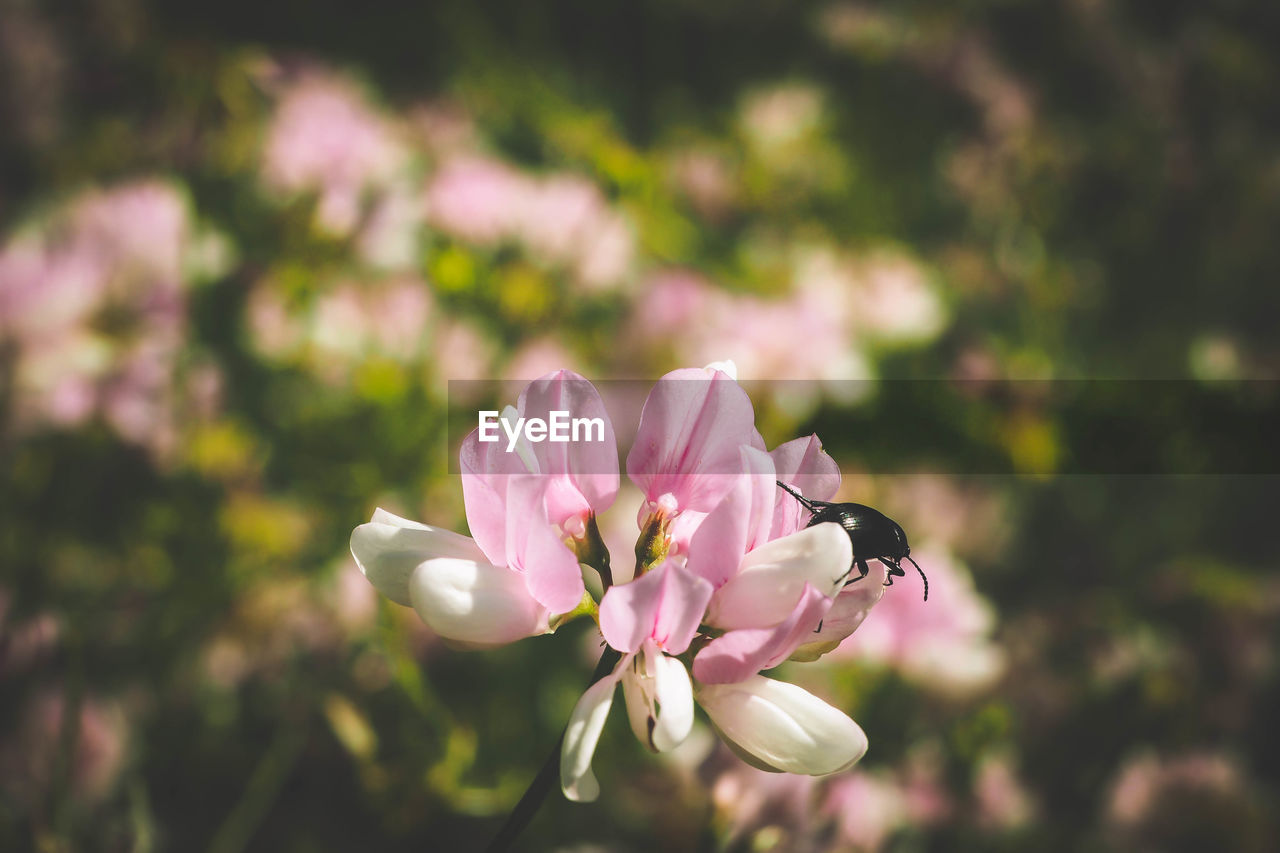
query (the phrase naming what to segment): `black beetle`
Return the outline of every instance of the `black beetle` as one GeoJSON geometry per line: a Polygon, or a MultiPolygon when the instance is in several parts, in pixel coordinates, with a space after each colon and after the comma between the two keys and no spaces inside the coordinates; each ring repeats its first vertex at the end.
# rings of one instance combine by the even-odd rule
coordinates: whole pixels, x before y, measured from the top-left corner
{"type": "Polygon", "coordinates": [[[859,570],[859,577],[850,582],[862,579],[869,574],[868,559],[879,559],[888,569],[887,585],[892,585],[894,577],[906,576],[899,563],[905,558],[916,568],[924,583],[924,601],[928,596],[928,579],[911,556],[906,535],[901,526],[874,508],[855,503],[834,503],[808,499],[783,482],[777,481],[778,486],[797,499],[812,515],[806,527],[826,522],[839,523],[848,533],[853,548],[854,560],[846,575],[851,574],[855,565],[859,570]]]}

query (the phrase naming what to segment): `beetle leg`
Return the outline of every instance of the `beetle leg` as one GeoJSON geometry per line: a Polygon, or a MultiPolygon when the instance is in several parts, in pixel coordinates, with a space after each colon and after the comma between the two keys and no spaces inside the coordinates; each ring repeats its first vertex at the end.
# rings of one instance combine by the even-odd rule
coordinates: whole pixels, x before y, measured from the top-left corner
{"type": "Polygon", "coordinates": [[[851,564],[849,569],[841,577],[837,579],[837,583],[844,581],[846,585],[855,582],[864,578],[869,574],[869,567],[864,559],[855,559],[851,564]],[[846,581],[856,565],[859,571],[859,576],[846,581]]]}
{"type": "Polygon", "coordinates": [[[821,632],[823,627],[824,619],[820,619],[819,626],[812,632],[816,634],[821,632]]]}

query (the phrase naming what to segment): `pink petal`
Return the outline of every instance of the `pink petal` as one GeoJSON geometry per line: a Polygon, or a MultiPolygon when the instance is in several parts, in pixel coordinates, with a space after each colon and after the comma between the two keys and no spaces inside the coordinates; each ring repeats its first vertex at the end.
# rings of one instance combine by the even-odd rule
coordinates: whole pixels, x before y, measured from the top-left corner
{"type": "Polygon", "coordinates": [[[670,561],[666,561],[635,581],[611,587],[601,603],[599,612],[601,632],[610,646],[625,653],[637,652],[646,640],[653,639],[660,648],[671,654],[679,654],[686,650],[697,630],[713,591],[711,584],[670,561]]]}
{"type": "Polygon", "coordinates": [[[884,597],[886,573],[885,566],[878,561],[872,561],[869,565],[869,573],[867,577],[846,584],[837,597],[823,624],[823,629],[810,639],[821,642],[839,641],[849,636],[862,624],[872,607],[884,597]]]}
{"type": "Polygon", "coordinates": [[[561,540],[548,520],[544,508],[544,497],[548,481],[537,475],[508,477],[506,533],[506,565],[524,573],[529,593],[553,614],[569,612],[580,603],[585,589],[577,558],[561,540]]]}
{"type": "Polygon", "coordinates": [[[799,647],[813,637],[815,629],[833,604],[832,600],[807,583],[802,596],[787,619],[772,628],[745,629],[730,631],[708,644],[696,657],[693,668],[695,678],[705,684],[742,682],[760,671],[772,668],[785,660],[799,647]]]}
{"type": "Polygon", "coordinates": [[[478,429],[473,431],[463,440],[460,450],[460,466],[465,510],[470,533],[491,563],[507,566],[506,551],[507,481],[511,475],[528,474],[527,469],[517,453],[506,453],[505,442],[479,442],[478,429]]]}
{"type": "Polygon", "coordinates": [[[656,383],[645,402],[634,445],[627,459],[627,473],[651,501],[669,493],[675,496],[679,508],[710,511],[735,483],[732,475],[740,472],[739,446],[744,444],[764,450],[763,442],[754,426],[754,410],[743,388],[722,372],[683,368],[667,374],[656,383]]]}
{"type": "MultiPolygon", "coordinates": [[[[770,453],[776,468],[778,480],[790,484],[808,499],[829,501],[838,491],[841,480],[839,468],[833,459],[823,451],[821,443],[815,434],[784,443],[770,453]]],[[[811,516],[793,497],[778,488],[775,494],[772,530],[772,538],[779,538],[803,528],[811,516]]]]}
{"type": "Polygon", "coordinates": [[[736,575],[743,555],[768,539],[774,503],[774,494],[777,489],[773,464],[768,454],[747,445],[740,448],[742,469],[748,472],[736,478],[732,489],[706,517],[693,535],[689,545],[688,568],[708,580],[717,588],[736,575]]]}
{"type": "Polygon", "coordinates": [[[848,574],[853,551],[847,534],[837,523],[827,522],[803,530],[784,538],[770,541],[748,553],[741,562],[737,575],[715,592],[706,617],[707,624],[728,630],[771,627],[784,620],[793,610],[807,583],[833,598],[848,574]]]}
{"type": "Polygon", "coordinates": [[[598,434],[593,428],[589,435],[581,434],[578,441],[560,442],[544,441],[531,445],[541,472],[563,481],[560,486],[549,491],[548,511],[551,522],[561,525],[571,516],[581,514],[583,505],[598,514],[612,506],[619,484],[619,466],[615,434],[603,401],[595,387],[582,376],[567,370],[561,370],[530,382],[519,397],[518,410],[522,417],[549,420],[553,411],[567,412],[570,419],[600,419],[603,425],[602,440],[594,440],[598,434]]]}

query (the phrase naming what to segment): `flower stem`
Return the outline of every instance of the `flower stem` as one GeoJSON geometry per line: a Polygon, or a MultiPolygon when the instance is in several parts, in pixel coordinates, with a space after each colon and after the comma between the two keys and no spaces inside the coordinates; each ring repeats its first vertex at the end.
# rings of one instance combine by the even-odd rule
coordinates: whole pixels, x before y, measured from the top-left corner
{"type": "MultiPolygon", "coordinates": [[[[562,746],[565,735],[563,730],[552,751],[522,797],[513,809],[502,827],[486,849],[488,853],[505,853],[535,815],[559,776],[559,765],[562,746]]],[[[621,653],[611,648],[606,647],[588,683],[588,688],[611,673],[621,658],[621,653]]]]}

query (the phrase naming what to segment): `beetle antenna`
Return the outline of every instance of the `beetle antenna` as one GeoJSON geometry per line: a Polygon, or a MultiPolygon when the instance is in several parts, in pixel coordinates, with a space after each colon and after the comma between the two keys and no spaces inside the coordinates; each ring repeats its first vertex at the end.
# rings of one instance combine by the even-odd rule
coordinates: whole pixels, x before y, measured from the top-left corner
{"type": "Polygon", "coordinates": [[[781,481],[776,481],[778,486],[791,495],[806,509],[812,514],[816,513],[816,509],[813,502],[802,495],[791,487],[781,481]]]}
{"type": "Polygon", "coordinates": [[[928,580],[924,572],[918,565],[915,560],[908,555],[907,554],[904,558],[910,561],[915,568],[916,568],[922,579],[924,584],[924,600],[927,601],[929,587],[928,580]]]}

